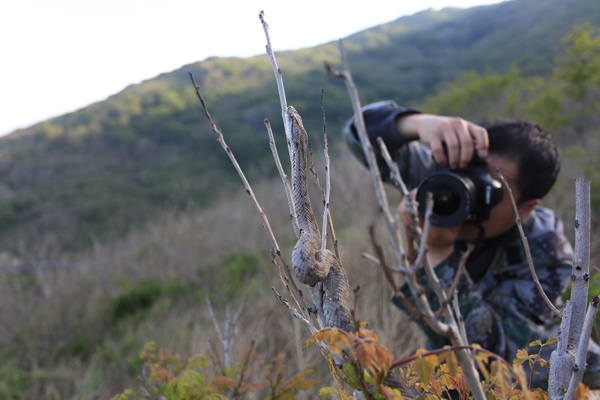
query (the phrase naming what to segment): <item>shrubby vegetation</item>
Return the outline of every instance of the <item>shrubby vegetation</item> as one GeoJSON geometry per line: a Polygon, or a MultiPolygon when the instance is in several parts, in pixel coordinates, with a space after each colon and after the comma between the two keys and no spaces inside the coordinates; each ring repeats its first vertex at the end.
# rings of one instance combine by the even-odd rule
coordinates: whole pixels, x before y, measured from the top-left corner
{"type": "MultiPolygon", "coordinates": [[[[244,300],[251,317],[238,321],[241,331],[232,356],[241,363],[252,339],[263,360],[276,359],[283,350],[290,378],[320,359],[314,368],[319,387],[337,388],[317,351],[301,349],[305,341],[295,323],[267,292],[276,283],[263,230],[227,162],[213,143],[187,77],[188,68],[199,78],[214,116],[233,146],[240,148],[240,161],[253,180],[274,174],[262,120],[268,116],[275,126],[280,114],[272,74],[265,56],[246,59],[210,59],[129,88],[105,101],[2,138],[0,152],[0,234],[6,251],[35,260],[54,258],[59,266],[0,275],[0,398],[107,398],[140,384],[136,378],[148,360],[138,356],[146,344],[155,340],[157,348],[144,354],[158,356],[158,347],[167,348],[193,363],[177,364],[177,374],[204,365],[199,353],[215,361],[220,350],[206,306],[207,296],[216,306],[217,315],[225,315],[226,304],[236,307],[244,300]]],[[[598,108],[600,97],[600,42],[595,1],[576,2],[506,2],[492,9],[495,18],[502,12],[518,17],[510,36],[485,10],[426,12],[347,39],[350,61],[365,103],[387,97],[425,110],[479,120],[507,116],[532,118],[549,128],[563,146],[564,166],[557,187],[546,201],[563,215],[567,228],[573,217],[573,177],[591,176],[596,239],[600,214],[598,108]],[[575,28],[561,42],[553,37],[569,28],[556,22],[566,6],[574,22],[589,18],[593,23],[575,28]],[[514,35],[522,39],[514,66],[501,44],[514,35]],[[546,5],[551,33],[531,18],[546,5]],[[445,69],[427,64],[444,53],[445,69]],[[434,42],[434,32],[443,32],[448,42],[434,42]],[[460,33],[462,42],[446,47],[460,33]],[[491,67],[480,55],[490,52],[491,67]],[[467,34],[457,29],[460,24],[467,26],[467,34]]],[[[382,279],[360,259],[367,226],[377,218],[374,198],[363,188],[371,186],[365,171],[339,144],[336,133],[351,111],[344,89],[327,81],[319,66],[322,59],[337,63],[337,47],[329,45],[279,55],[293,101],[302,111],[315,144],[321,131],[320,88],[326,87],[325,101],[334,163],[332,210],[350,282],[361,282],[361,301],[357,311],[382,336],[378,339],[399,358],[409,355],[422,345],[417,332],[391,304],[382,279]],[[398,333],[397,324],[410,327],[398,333]]],[[[269,181],[257,191],[285,247],[293,243],[283,194],[276,181],[269,181]]],[[[259,383],[265,370],[258,362],[245,373],[259,383]]],[[[593,243],[592,265],[600,256],[593,243]]],[[[211,380],[223,368],[210,370],[211,380]]]]}
{"type": "MultiPolygon", "coordinates": [[[[271,176],[275,173],[265,141],[263,118],[269,118],[275,125],[281,118],[268,58],[264,55],[250,58],[211,58],[129,87],[104,101],[16,132],[0,140],[0,238],[3,250],[21,257],[51,258],[62,252],[86,249],[95,242],[125,234],[145,220],[168,210],[205,206],[215,200],[217,193],[238,184],[231,167],[221,154],[204,121],[187,74],[191,70],[202,88],[218,125],[225,131],[242,167],[252,176],[271,176]]],[[[469,70],[483,75],[488,71],[504,76],[511,67],[518,68],[520,79],[535,86],[532,77],[537,75],[547,78],[551,72],[557,45],[570,26],[588,21],[600,25],[600,14],[594,0],[533,2],[521,0],[467,10],[454,9],[430,10],[380,26],[345,39],[355,81],[360,89],[363,103],[389,98],[406,105],[417,105],[469,70]]],[[[338,132],[352,111],[342,84],[328,80],[322,66],[324,60],[336,65],[338,58],[337,44],[331,43],[313,48],[279,53],[278,59],[284,72],[290,100],[301,113],[313,140],[318,140],[321,129],[320,89],[324,88],[329,132],[338,132]]],[[[545,91],[537,109],[547,115],[557,96],[545,91]]],[[[340,144],[339,135],[329,135],[333,152],[340,144]]]]}

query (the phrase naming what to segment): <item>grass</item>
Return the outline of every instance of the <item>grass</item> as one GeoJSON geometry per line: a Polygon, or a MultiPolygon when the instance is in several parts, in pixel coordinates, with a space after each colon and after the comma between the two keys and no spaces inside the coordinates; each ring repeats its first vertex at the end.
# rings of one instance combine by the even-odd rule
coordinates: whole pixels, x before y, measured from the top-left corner
{"type": "MultiPolygon", "coordinates": [[[[135,387],[141,364],[139,353],[150,340],[185,357],[200,353],[222,358],[222,349],[209,314],[205,298],[209,297],[220,324],[224,324],[227,307],[234,311],[245,301],[231,358],[239,363],[251,341],[255,340],[257,353],[267,360],[283,350],[290,370],[297,371],[315,363],[321,386],[330,385],[327,365],[314,348],[303,348],[309,332],[272,296],[271,287],[285,293],[270,261],[270,245],[257,212],[244,191],[240,189],[223,195],[222,200],[209,209],[167,213],[121,239],[97,244],[88,252],[62,260],[63,268],[34,271],[25,276],[5,275],[0,277],[0,381],[0,397],[10,399],[41,398],[105,399],[120,392],[126,387],[135,387]]],[[[374,223],[383,230],[367,171],[346,150],[332,160],[332,189],[331,208],[343,263],[352,287],[361,286],[356,308],[359,319],[366,321],[398,359],[411,353],[422,344],[422,335],[390,302],[391,292],[380,270],[361,257],[362,252],[371,252],[367,234],[369,225],[374,223]]],[[[284,256],[288,260],[295,241],[280,180],[255,183],[254,192],[267,214],[284,256]]],[[[570,199],[565,181],[548,200],[553,207],[570,212],[575,199],[570,199]]],[[[318,197],[312,196],[315,212],[320,215],[318,197]]],[[[391,205],[398,201],[398,194],[390,190],[391,205]]],[[[258,362],[249,373],[260,376],[258,362]]],[[[591,261],[600,259],[597,249],[591,261]]]]}
{"type": "MultiPolygon", "coordinates": [[[[96,244],[90,252],[63,260],[64,267],[45,272],[35,271],[24,279],[13,276],[0,277],[0,355],[5,362],[1,373],[8,393],[15,398],[71,398],[84,399],[107,398],[135,384],[140,365],[139,354],[145,343],[151,340],[186,357],[199,353],[210,355],[222,352],[206,305],[205,296],[209,296],[222,325],[227,306],[236,311],[245,297],[244,310],[239,322],[232,360],[239,362],[252,340],[256,340],[256,351],[267,360],[283,350],[293,371],[318,361],[318,376],[328,378],[327,366],[315,349],[303,349],[308,333],[272,295],[271,286],[285,293],[270,261],[270,246],[259,217],[244,190],[226,193],[216,206],[204,211],[191,210],[181,213],[167,213],[120,240],[96,244]]],[[[404,329],[406,322],[389,301],[391,294],[379,270],[362,259],[360,253],[368,250],[367,228],[377,217],[374,197],[364,185],[370,185],[366,171],[347,153],[333,163],[333,190],[331,204],[343,261],[353,287],[360,281],[361,290],[357,311],[360,319],[368,321],[398,357],[411,353],[421,343],[416,330],[404,329]]],[[[256,183],[254,190],[269,218],[284,255],[288,260],[295,241],[280,180],[256,183]]],[[[252,373],[259,374],[258,365],[252,373]]]]}

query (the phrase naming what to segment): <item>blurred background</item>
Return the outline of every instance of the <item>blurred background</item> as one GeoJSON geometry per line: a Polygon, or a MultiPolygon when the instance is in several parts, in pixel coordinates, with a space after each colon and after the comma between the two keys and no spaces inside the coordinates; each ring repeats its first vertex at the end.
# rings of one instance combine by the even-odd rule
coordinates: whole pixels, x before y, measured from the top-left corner
{"type": "MultiPolygon", "coordinates": [[[[0,33],[3,57],[0,79],[0,358],[0,399],[52,398],[105,399],[138,384],[143,346],[151,340],[188,358],[195,354],[223,356],[207,306],[208,296],[219,320],[243,305],[232,360],[240,362],[252,339],[257,354],[268,360],[283,351],[290,374],[313,365],[320,386],[330,385],[328,367],[315,348],[303,349],[308,333],[271,294],[271,285],[283,292],[270,256],[270,246],[258,215],[202,112],[187,71],[194,73],[212,115],[247,176],[272,225],[284,255],[288,260],[295,241],[288,216],[287,203],[270,151],[263,119],[270,119],[279,145],[285,146],[277,88],[268,57],[264,54],[265,36],[257,14],[264,9],[289,102],[299,110],[311,139],[320,178],[323,184],[321,90],[332,160],[332,211],[343,263],[353,287],[360,282],[359,319],[366,320],[398,359],[422,345],[419,330],[389,303],[391,292],[380,270],[359,256],[371,250],[367,231],[370,224],[381,225],[368,174],[346,149],[340,129],[353,112],[343,83],[327,78],[322,62],[341,67],[337,38],[342,38],[362,103],[388,99],[432,113],[461,116],[477,122],[502,117],[522,117],[538,121],[554,135],[563,153],[563,168],[556,186],[543,203],[562,216],[568,236],[573,240],[575,177],[590,176],[592,183],[592,265],[598,265],[599,194],[600,9],[594,0],[430,1],[412,9],[401,2],[374,1],[355,10],[336,2],[304,2],[296,7],[283,2],[192,2],[180,0],[167,3],[156,1],[97,2],[4,2],[0,7],[0,33]]],[[[593,274],[591,294],[598,294],[598,278],[593,274]]],[[[261,366],[257,363],[249,372],[259,379],[261,366]]],[[[390,200],[399,201],[399,195],[390,187],[390,200]]],[[[279,152],[287,169],[285,147],[279,152]]]]}

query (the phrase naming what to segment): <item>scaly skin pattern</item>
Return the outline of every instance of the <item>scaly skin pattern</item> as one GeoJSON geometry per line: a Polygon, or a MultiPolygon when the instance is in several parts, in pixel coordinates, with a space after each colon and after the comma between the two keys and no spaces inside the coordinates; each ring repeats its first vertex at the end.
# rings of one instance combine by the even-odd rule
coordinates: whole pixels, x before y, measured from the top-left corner
{"type": "Polygon", "coordinates": [[[354,326],[348,306],[350,291],[348,281],[345,273],[338,258],[329,249],[320,249],[321,241],[321,236],[311,205],[308,192],[308,173],[307,152],[308,136],[303,126],[301,117],[294,108],[289,106],[286,113],[286,124],[290,124],[292,153],[291,155],[292,167],[291,175],[293,200],[298,220],[298,240],[292,252],[292,265],[297,278],[305,284],[312,286],[323,281],[323,308],[326,322],[329,326],[341,329],[345,331],[354,331],[354,326]]]}
{"type": "MultiPolygon", "coordinates": [[[[311,205],[308,192],[308,167],[306,150],[308,142],[308,136],[303,126],[301,117],[291,105],[287,110],[285,123],[291,132],[292,188],[293,199],[298,221],[297,242],[292,253],[292,265],[296,276],[303,283],[312,286],[322,281],[324,294],[322,300],[324,314],[327,325],[348,332],[356,330],[348,306],[350,292],[348,280],[339,260],[330,250],[320,249],[321,235],[311,205]]],[[[383,383],[387,386],[400,389],[406,398],[412,398],[412,393],[408,388],[403,378],[395,371],[391,371],[383,383]]]]}

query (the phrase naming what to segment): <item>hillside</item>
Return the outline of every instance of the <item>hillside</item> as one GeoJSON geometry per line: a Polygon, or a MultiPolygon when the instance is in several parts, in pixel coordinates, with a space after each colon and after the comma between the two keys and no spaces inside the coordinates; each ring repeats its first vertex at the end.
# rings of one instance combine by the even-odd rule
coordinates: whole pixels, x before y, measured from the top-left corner
{"type": "MultiPolygon", "coordinates": [[[[16,132],[0,139],[0,250],[19,255],[28,253],[35,257],[48,258],[67,250],[79,250],[113,235],[126,233],[133,227],[165,210],[180,210],[204,206],[237,183],[227,159],[222,156],[195,97],[188,75],[190,70],[202,89],[210,110],[242,165],[254,177],[274,174],[262,119],[270,118],[276,131],[281,131],[278,97],[270,65],[265,55],[248,58],[211,58],[129,87],[104,101],[16,132]]],[[[514,64],[526,75],[549,74],[559,47],[559,40],[572,26],[588,21],[595,25],[600,24],[600,11],[593,0],[515,0],[493,5],[464,9],[427,10],[356,34],[344,39],[355,81],[365,103],[383,98],[392,98],[403,104],[417,105],[468,70],[505,72],[514,64]]],[[[339,66],[339,52],[336,42],[312,48],[276,53],[283,72],[289,102],[300,111],[314,139],[321,131],[320,89],[325,88],[324,100],[333,154],[339,141],[337,133],[351,112],[343,84],[327,80],[322,66],[324,60],[339,66]]]]}

